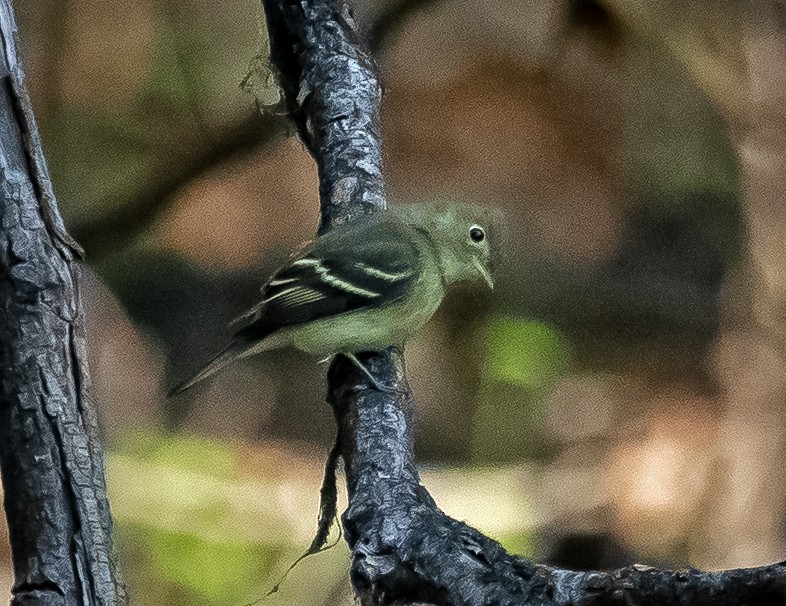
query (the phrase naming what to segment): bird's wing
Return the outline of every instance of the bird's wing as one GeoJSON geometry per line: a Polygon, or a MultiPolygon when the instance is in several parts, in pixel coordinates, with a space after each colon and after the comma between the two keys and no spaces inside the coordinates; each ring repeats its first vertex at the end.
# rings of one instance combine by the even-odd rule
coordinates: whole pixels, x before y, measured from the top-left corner
{"type": "Polygon", "coordinates": [[[254,340],[262,339],[280,327],[294,325],[363,309],[386,306],[406,296],[417,282],[422,266],[421,253],[406,228],[382,224],[372,224],[364,229],[323,237],[276,273],[262,289],[262,302],[240,319],[246,326],[237,333],[238,337],[254,340]]]}

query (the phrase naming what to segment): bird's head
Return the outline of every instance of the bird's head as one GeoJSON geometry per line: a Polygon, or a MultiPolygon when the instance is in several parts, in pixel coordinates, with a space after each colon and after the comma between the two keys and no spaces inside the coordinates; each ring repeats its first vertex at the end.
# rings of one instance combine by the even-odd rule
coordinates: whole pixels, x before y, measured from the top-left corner
{"type": "Polygon", "coordinates": [[[431,204],[401,205],[392,207],[393,212],[404,222],[409,224],[424,232],[432,242],[436,250],[444,281],[448,284],[461,281],[482,279],[491,289],[494,285],[491,273],[492,248],[490,234],[493,211],[469,204],[457,203],[446,203],[442,204],[431,204]]]}

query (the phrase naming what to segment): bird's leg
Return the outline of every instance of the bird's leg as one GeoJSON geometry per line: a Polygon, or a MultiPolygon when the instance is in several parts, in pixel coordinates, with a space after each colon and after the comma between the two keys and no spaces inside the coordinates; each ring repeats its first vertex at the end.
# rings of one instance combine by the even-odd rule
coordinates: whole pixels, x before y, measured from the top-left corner
{"type": "Polygon", "coordinates": [[[375,387],[377,390],[388,393],[392,393],[396,390],[378,381],[359,359],[353,353],[344,353],[344,355],[354,363],[366,376],[375,387]]]}

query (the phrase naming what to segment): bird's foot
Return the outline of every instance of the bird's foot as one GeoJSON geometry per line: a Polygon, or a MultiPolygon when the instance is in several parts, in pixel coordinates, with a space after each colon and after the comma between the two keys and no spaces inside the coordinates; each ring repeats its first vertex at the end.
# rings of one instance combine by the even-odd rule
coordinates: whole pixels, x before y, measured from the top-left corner
{"type": "Polygon", "coordinates": [[[386,393],[395,393],[397,389],[393,386],[390,386],[380,382],[354,354],[350,353],[344,353],[344,355],[354,363],[359,370],[361,370],[378,391],[386,393]]]}

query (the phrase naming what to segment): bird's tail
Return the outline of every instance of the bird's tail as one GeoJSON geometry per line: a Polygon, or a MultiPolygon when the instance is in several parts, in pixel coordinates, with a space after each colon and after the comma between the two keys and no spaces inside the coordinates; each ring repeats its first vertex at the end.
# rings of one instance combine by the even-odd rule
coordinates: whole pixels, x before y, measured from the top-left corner
{"type": "Polygon", "coordinates": [[[181,393],[187,390],[197,383],[219,371],[235,360],[251,353],[254,348],[253,344],[251,344],[244,340],[235,340],[209,362],[197,373],[185,381],[178,384],[168,392],[167,397],[171,397],[181,393]]]}

